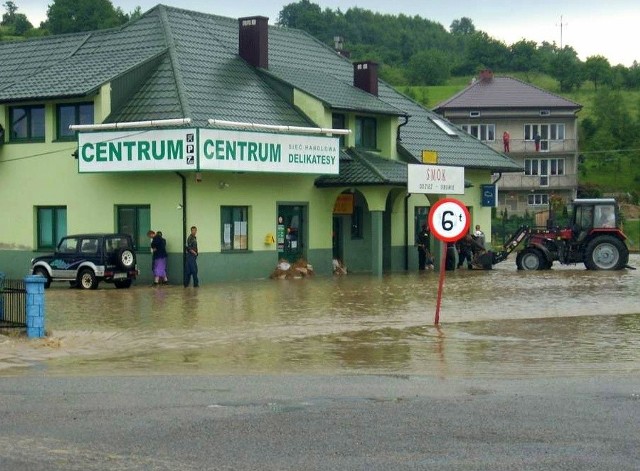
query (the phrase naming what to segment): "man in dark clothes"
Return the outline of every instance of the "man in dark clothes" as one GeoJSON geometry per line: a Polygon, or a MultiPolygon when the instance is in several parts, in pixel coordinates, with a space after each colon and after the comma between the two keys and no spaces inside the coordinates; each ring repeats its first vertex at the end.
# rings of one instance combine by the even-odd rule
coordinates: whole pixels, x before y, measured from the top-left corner
{"type": "Polygon", "coordinates": [[[459,257],[458,260],[457,268],[461,268],[466,260],[467,266],[470,270],[472,268],[473,254],[473,239],[470,234],[466,234],[465,236],[456,243],[459,257]]]}
{"type": "Polygon", "coordinates": [[[419,270],[424,270],[428,267],[433,269],[433,262],[430,251],[430,233],[428,228],[426,224],[423,224],[420,230],[417,235],[417,243],[419,259],[419,270]]]}
{"type": "Polygon", "coordinates": [[[193,287],[196,288],[199,286],[198,271],[197,261],[198,251],[197,240],[196,236],[197,230],[196,226],[192,226],[191,229],[190,234],[187,239],[185,250],[186,250],[186,259],[184,275],[184,288],[188,287],[190,282],[191,277],[193,277],[193,287]]]}

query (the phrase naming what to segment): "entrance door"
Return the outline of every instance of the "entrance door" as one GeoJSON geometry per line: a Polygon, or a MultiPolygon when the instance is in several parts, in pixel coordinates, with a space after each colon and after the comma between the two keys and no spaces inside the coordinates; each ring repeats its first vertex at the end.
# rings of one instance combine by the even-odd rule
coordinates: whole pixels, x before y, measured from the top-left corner
{"type": "Polygon", "coordinates": [[[285,259],[292,263],[304,257],[305,226],[304,225],[304,206],[300,205],[278,205],[277,225],[278,241],[278,257],[285,259]]]}
{"type": "Polygon", "coordinates": [[[342,229],[343,223],[342,216],[333,216],[332,248],[332,255],[333,259],[344,261],[343,256],[343,248],[342,237],[343,239],[342,229]]]}

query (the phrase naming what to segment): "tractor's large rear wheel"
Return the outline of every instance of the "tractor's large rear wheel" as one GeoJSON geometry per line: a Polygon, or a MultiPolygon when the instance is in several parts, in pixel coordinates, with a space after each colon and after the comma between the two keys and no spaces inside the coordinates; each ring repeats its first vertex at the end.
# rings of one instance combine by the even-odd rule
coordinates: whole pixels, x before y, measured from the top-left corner
{"type": "Polygon", "coordinates": [[[527,248],[518,253],[516,260],[516,265],[519,270],[541,270],[549,268],[549,264],[544,254],[540,250],[533,248],[527,248]]]}
{"type": "Polygon", "coordinates": [[[586,250],[584,263],[587,269],[592,270],[618,270],[623,268],[628,264],[629,253],[628,249],[624,242],[613,236],[604,235],[597,237],[588,243],[586,250]]]}

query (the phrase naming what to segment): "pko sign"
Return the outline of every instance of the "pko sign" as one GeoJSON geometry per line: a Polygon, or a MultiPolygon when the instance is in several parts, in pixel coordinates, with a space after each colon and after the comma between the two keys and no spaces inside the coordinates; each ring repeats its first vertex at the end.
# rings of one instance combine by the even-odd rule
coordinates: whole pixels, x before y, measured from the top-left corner
{"type": "Polygon", "coordinates": [[[205,170],[309,174],[339,174],[339,139],[331,137],[295,135],[193,128],[165,130],[96,132],[80,133],[78,139],[79,154],[78,159],[79,173],[106,172],[205,170]]]}
{"type": "Polygon", "coordinates": [[[408,174],[407,189],[408,193],[425,194],[464,194],[464,168],[434,165],[409,164],[408,167],[408,174]]]}

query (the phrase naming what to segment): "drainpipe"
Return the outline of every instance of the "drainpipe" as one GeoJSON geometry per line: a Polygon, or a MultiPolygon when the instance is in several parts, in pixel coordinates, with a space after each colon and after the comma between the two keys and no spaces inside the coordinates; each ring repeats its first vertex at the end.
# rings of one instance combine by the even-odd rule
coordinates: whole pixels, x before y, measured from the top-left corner
{"type": "Polygon", "coordinates": [[[176,175],[182,180],[181,185],[182,203],[181,201],[182,209],[182,264],[183,272],[182,277],[184,280],[184,272],[186,261],[186,253],[185,249],[186,245],[187,219],[187,202],[186,181],[186,177],[179,172],[176,172],[176,175]]]}
{"type": "Polygon", "coordinates": [[[404,118],[404,122],[398,125],[397,130],[397,140],[400,141],[401,141],[400,133],[401,129],[399,129],[407,124],[408,124],[409,119],[409,115],[404,115],[403,118],[404,118]]]}
{"type": "Polygon", "coordinates": [[[498,177],[492,184],[496,185],[495,184],[502,178],[502,172],[499,172],[499,176],[498,177]]]}
{"type": "MultiPolygon", "coordinates": [[[[408,211],[408,199],[412,194],[406,194],[404,203],[405,217],[404,231],[405,249],[404,259],[405,265],[405,271],[408,271],[409,267],[409,252],[408,229],[409,218],[408,211]]],[[[398,125],[397,130],[397,141],[401,141],[401,137],[400,132],[402,127],[408,124],[409,119],[409,115],[403,114],[404,122],[398,125]]]]}
{"type": "Polygon", "coordinates": [[[405,221],[404,228],[405,252],[404,256],[405,266],[405,271],[409,271],[409,245],[408,232],[409,234],[408,227],[409,222],[408,207],[408,198],[412,195],[408,193],[405,197],[404,202],[405,221]]]}

